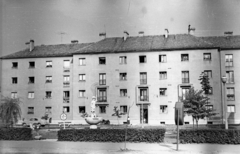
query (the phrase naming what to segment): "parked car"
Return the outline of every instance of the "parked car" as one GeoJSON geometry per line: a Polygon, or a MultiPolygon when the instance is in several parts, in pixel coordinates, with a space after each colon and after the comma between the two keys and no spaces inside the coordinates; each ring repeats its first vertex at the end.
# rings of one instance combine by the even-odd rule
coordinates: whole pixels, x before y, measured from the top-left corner
{"type": "Polygon", "coordinates": [[[27,120],[25,119],[22,120],[22,126],[30,126],[30,124],[35,125],[39,125],[44,126],[51,123],[51,118],[46,118],[48,119],[43,118],[33,117],[27,120]]]}

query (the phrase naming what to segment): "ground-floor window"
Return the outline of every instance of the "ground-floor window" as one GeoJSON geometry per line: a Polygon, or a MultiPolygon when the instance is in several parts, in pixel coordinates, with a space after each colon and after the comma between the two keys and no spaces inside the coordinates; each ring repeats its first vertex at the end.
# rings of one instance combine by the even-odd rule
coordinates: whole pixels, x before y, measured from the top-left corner
{"type": "Polygon", "coordinates": [[[167,113],[168,111],[168,106],[166,105],[160,105],[160,113],[167,113]]]}
{"type": "Polygon", "coordinates": [[[69,113],[70,111],[70,107],[68,106],[63,106],[63,112],[65,113],[69,113]]]}
{"type": "Polygon", "coordinates": [[[106,106],[99,106],[99,113],[106,113],[106,106]]]}
{"type": "Polygon", "coordinates": [[[26,113],[30,114],[34,114],[34,107],[28,107],[28,112],[26,113]]]}
{"type": "Polygon", "coordinates": [[[85,113],[86,111],[85,106],[79,106],[79,113],[85,113]]]}
{"type": "Polygon", "coordinates": [[[127,113],[127,106],[125,104],[124,106],[120,106],[120,111],[123,113],[127,113]]]}

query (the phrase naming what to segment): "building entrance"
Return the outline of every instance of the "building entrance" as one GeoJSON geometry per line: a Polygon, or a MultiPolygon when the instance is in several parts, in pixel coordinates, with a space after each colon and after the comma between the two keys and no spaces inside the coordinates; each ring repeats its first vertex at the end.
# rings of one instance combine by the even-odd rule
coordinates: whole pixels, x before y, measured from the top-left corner
{"type": "Polygon", "coordinates": [[[143,123],[147,124],[148,122],[148,105],[140,105],[140,123],[142,124],[143,123]]]}

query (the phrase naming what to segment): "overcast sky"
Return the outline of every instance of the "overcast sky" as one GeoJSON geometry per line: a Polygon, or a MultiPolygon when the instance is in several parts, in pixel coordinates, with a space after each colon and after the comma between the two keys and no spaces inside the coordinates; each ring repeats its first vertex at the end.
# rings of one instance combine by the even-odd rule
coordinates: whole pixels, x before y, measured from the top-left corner
{"type": "Polygon", "coordinates": [[[2,33],[2,55],[6,55],[26,48],[25,42],[34,39],[36,45],[42,45],[68,43],[72,40],[77,40],[81,43],[98,41],[100,32],[106,32],[108,37],[122,37],[124,29],[129,32],[130,36],[137,36],[139,31],[144,31],[145,35],[160,35],[164,33],[164,29],[168,28],[170,34],[187,33],[187,28],[189,24],[196,28],[195,36],[223,35],[224,31],[232,31],[236,35],[240,34],[240,0],[2,0],[2,12],[1,27],[2,33]]]}

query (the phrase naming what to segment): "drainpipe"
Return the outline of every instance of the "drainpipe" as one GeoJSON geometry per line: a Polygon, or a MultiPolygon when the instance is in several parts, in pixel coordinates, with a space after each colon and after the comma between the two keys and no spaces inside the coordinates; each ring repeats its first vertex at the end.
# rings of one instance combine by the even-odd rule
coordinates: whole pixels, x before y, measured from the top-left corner
{"type": "Polygon", "coordinates": [[[223,99],[223,90],[221,76],[222,78],[222,73],[221,58],[221,49],[219,46],[218,50],[219,60],[220,76],[219,74],[220,80],[219,79],[220,83],[221,95],[221,106],[222,104],[221,110],[222,114],[221,115],[222,120],[222,124],[224,124],[224,119],[223,121],[224,113],[224,107],[222,97],[223,99]]]}

